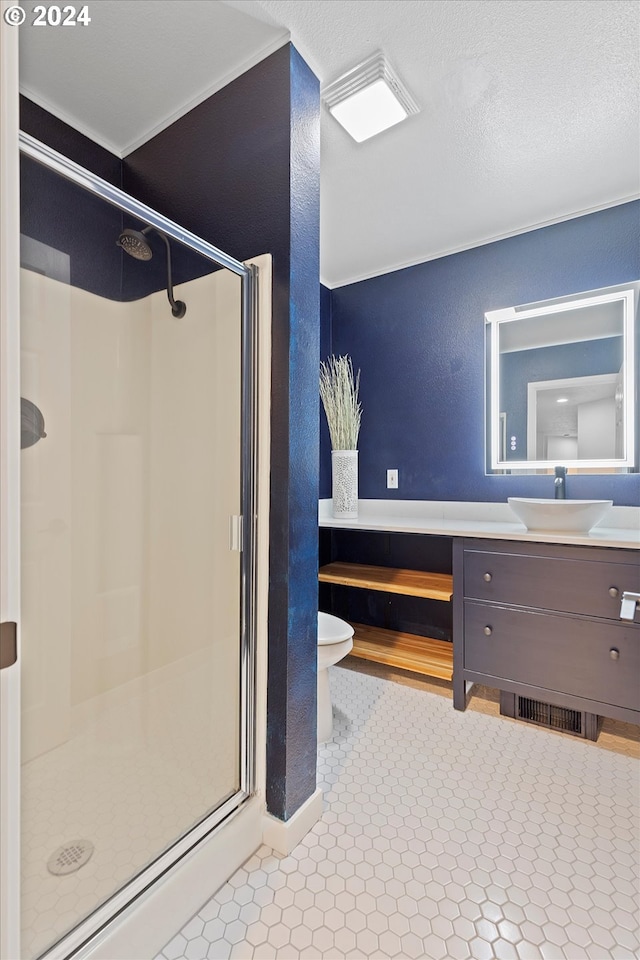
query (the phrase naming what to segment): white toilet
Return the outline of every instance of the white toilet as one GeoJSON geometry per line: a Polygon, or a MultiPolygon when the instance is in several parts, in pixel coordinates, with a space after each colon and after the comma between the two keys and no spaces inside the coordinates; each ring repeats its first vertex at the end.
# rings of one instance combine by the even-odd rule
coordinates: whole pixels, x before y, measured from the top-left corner
{"type": "Polygon", "coordinates": [[[325,742],[331,739],[333,731],[333,718],[329,684],[328,667],[334,665],[346,656],[352,650],[354,629],[345,621],[335,616],[322,612],[318,612],[318,658],[317,673],[318,679],[317,702],[317,734],[319,743],[325,742]]]}

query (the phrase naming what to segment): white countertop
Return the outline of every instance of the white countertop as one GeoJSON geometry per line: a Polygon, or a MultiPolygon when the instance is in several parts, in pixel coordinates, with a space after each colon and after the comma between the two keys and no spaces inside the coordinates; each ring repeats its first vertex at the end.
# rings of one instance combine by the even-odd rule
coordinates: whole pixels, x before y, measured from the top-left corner
{"type": "Polygon", "coordinates": [[[640,548],[640,507],[611,507],[602,522],[585,535],[558,533],[529,532],[523,524],[518,521],[507,503],[400,500],[359,500],[358,519],[339,520],[332,517],[332,499],[319,500],[319,526],[345,529],[471,537],[634,549],[640,548]]]}

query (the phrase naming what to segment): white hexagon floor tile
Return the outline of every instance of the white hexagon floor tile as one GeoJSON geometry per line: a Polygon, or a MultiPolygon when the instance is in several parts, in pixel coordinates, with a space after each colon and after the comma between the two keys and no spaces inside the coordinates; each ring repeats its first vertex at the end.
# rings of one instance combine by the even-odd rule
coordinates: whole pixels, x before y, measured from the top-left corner
{"type": "Polygon", "coordinates": [[[290,856],[282,857],[263,846],[165,947],[155,960],[315,960],[319,958],[413,958],[423,960],[633,960],[640,955],[638,894],[639,860],[639,764],[635,758],[599,748],[597,744],[475,711],[455,712],[448,698],[335,666],[330,672],[335,721],[334,738],[319,750],[319,781],[325,797],[325,814],[290,856]]]}

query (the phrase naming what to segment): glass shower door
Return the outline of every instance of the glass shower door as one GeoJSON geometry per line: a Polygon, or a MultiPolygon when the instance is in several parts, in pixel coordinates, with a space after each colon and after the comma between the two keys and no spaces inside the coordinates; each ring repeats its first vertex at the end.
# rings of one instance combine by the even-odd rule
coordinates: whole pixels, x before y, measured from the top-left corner
{"type": "Polygon", "coordinates": [[[38,957],[196,829],[204,830],[247,793],[250,678],[247,658],[250,563],[240,521],[251,485],[248,443],[246,276],[220,264],[32,160],[23,157],[21,305],[22,483],[22,957],[38,957]],[[132,258],[118,241],[125,229],[145,238],[151,258],[132,258]],[[187,305],[183,317],[174,308],[177,300],[187,305]],[[167,284],[167,253],[171,253],[171,277],[167,284]]]}

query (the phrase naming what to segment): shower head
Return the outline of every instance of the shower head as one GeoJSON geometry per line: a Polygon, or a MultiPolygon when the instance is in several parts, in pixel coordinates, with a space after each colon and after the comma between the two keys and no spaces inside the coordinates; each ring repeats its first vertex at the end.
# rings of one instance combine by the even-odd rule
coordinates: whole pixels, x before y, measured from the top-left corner
{"type": "Polygon", "coordinates": [[[126,253],[138,260],[147,261],[151,259],[153,255],[151,248],[144,235],[145,231],[141,232],[131,229],[124,229],[116,242],[126,253]]]}
{"type": "Polygon", "coordinates": [[[140,231],[126,229],[121,232],[116,242],[124,251],[134,258],[143,261],[149,261],[153,255],[152,249],[145,236],[152,230],[163,240],[166,247],[167,261],[167,295],[172,311],[172,315],[178,319],[184,317],[187,308],[183,301],[176,301],[173,296],[173,289],[170,247],[168,239],[165,234],[156,228],[149,226],[140,231]]]}

